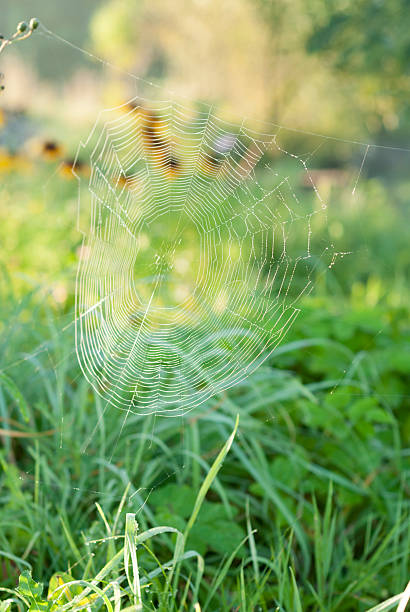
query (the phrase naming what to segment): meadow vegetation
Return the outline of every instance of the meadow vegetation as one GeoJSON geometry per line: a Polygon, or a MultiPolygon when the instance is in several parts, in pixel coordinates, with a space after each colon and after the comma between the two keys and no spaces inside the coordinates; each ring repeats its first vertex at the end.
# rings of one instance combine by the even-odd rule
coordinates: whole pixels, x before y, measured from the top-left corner
{"type": "MultiPolygon", "coordinates": [[[[410,575],[410,448],[410,424],[408,384],[410,335],[409,249],[408,242],[410,183],[407,172],[409,152],[372,148],[352,196],[364,147],[289,132],[285,137],[289,151],[318,151],[310,162],[319,188],[326,193],[329,206],[324,222],[314,228],[317,245],[333,242],[338,251],[348,253],[330,269],[318,269],[315,291],[303,300],[299,317],[271,357],[245,381],[181,418],[129,415],[124,425],[122,412],[105,406],[81,374],[74,348],[74,304],[75,272],[82,238],[76,230],[77,184],[67,168],[84,131],[61,120],[61,109],[48,108],[44,114],[0,106],[0,266],[0,472],[1,490],[0,529],[0,610],[99,610],[341,612],[396,610],[410,575]],[[59,146],[52,153],[43,146],[49,137],[59,146]]],[[[310,36],[308,52],[332,59],[331,32],[339,33],[339,21],[317,11],[323,38],[310,36]]],[[[387,116],[406,117],[405,102],[400,98],[396,106],[381,103],[367,116],[377,142],[386,138],[387,116]]],[[[272,158],[278,171],[291,177],[301,201],[309,203],[312,193],[292,163],[272,158]]],[[[101,10],[91,26],[92,37],[98,50],[108,21],[101,10]]],[[[360,28],[362,23],[352,7],[349,28],[360,28]]],[[[104,7],[108,15],[116,10],[113,0],[104,7]]],[[[348,55],[365,53],[363,42],[348,55]]],[[[129,46],[129,32],[121,39],[126,50],[129,46]]],[[[392,131],[389,142],[403,135],[392,131]]],[[[374,83],[381,83],[376,69],[374,83]]],[[[268,3],[260,2],[261,13],[268,3]]]]}

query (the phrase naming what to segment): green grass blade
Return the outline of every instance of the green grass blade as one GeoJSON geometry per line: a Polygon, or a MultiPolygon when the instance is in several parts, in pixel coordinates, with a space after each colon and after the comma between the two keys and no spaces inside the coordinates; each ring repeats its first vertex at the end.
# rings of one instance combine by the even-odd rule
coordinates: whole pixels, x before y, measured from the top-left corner
{"type": "Polygon", "coordinates": [[[15,402],[25,422],[28,422],[30,419],[29,413],[29,409],[26,401],[22,393],[21,393],[13,379],[3,372],[0,372],[0,384],[3,385],[15,402]]]}
{"type": "Polygon", "coordinates": [[[232,444],[235,437],[239,422],[239,415],[237,415],[234,428],[231,434],[215,460],[204,481],[197,496],[192,513],[184,532],[184,538],[186,539],[195,522],[205,497],[212,483],[222,466],[224,460],[231,447],[232,444]]]}
{"type": "Polygon", "coordinates": [[[136,610],[142,609],[141,591],[139,574],[138,561],[136,551],[136,539],[138,527],[137,523],[135,519],[135,514],[131,513],[127,513],[126,518],[125,543],[124,548],[124,565],[128,583],[132,593],[136,610]],[[132,577],[130,571],[129,560],[131,557],[131,563],[132,577]]]}
{"type": "Polygon", "coordinates": [[[207,608],[215,594],[218,588],[222,583],[225,578],[230,567],[239,550],[245,543],[248,539],[247,535],[237,546],[228,558],[217,575],[215,579],[203,608],[204,612],[207,608]]]}

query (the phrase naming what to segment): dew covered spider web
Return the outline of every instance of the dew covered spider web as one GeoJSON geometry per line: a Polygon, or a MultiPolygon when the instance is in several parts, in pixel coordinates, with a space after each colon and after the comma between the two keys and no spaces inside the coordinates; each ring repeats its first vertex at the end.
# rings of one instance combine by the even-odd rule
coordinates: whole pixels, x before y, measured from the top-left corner
{"type": "MultiPolygon", "coordinates": [[[[279,133],[257,132],[244,122],[239,126],[221,119],[211,109],[172,101],[152,102],[136,98],[123,105],[101,112],[88,140],[80,146],[79,155],[90,160],[90,177],[79,175],[79,227],[83,235],[76,287],[76,350],[82,371],[95,390],[112,406],[139,414],[181,415],[246,378],[270,356],[299,313],[301,297],[312,290],[313,273],[321,256],[311,252],[312,218],[327,208],[310,176],[306,160],[282,149],[279,133]],[[294,184],[295,168],[313,188],[310,204],[299,201],[294,184]],[[290,168],[289,175],[275,170],[277,160],[284,157],[290,168]]],[[[332,257],[328,248],[324,249],[327,257],[332,257]]]]}

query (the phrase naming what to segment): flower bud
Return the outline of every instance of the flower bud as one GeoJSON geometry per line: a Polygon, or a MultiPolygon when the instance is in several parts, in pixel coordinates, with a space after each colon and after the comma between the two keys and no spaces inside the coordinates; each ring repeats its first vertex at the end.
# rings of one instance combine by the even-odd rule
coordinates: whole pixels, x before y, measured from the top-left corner
{"type": "Polygon", "coordinates": [[[17,31],[18,33],[22,33],[26,31],[28,27],[27,23],[23,21],[17,25],[17,31]]]}
{"type": "Polygon", "coordinates": [[[34,17],[30,19],[29,26],[32,31],[33,30],[37,29],[39,25],[39,20],[36,18],[34,17]]]}

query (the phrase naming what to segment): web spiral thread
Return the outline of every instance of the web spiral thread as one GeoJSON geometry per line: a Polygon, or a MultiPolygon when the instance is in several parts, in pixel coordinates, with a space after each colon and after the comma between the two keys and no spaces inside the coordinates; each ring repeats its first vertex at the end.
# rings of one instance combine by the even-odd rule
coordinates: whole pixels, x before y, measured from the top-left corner
{"type": "Polygon", "coordinates": [[[100,395],[117,408],[141,414],[156,413],[170,415],[183,414],[244,379],[272,354],[298,313],[300,297],[312,289],[311,219],[326,208],[312,182],[313,203],[308,211],[300,201],[289,177],[276,171],[274,160],[281,156],[311,179],[304,159],[282,150],[277,135],[254,131],[244,124],[237,126],[220,119],[209,110],[203,111],[169,101],[152,103],[136,99],[102,113],[79,154],[90,157],[91,175],[86,178],[80,176],[79,227],[83,234],[76,289],[76,350],[83,373],[100,395]],[[302,247],[293,245],[292,235],[303,236],[302,247]],[[295,275],[304,282],[295,285],[295,275]]]}

